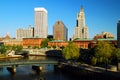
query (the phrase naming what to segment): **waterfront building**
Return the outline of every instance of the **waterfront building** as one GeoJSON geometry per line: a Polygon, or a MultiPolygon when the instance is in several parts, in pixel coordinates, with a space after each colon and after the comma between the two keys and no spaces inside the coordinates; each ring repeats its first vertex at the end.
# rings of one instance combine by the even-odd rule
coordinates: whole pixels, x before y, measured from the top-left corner
{"type": "Polygon", "coordinates": [[[81,6],[80,12],[79,12],[77,16],[77,20],[75,30],[75,34],[74,32],[72,40],[76,39],[77,38],[82,38],[80,39],[88,38],[88,28],[86,27],[85,20],[85,15],[83,7],[81,6]]]}
{"type": "Polygon", "coordinates": [[[53,34],[53,38],[56,40],[60,40],[67,41],[68,34],[68,30],[62,21],[56,21],[55,25],[54,23],[53,34]]]}
{"type": "Polygon", "coordinates": [[[39,48],[41,44],[42,41],[46,39],[44,38],[37,38],[31,37],[33,38],[23,38],[23,48],[32,48],[36,47],[39,48]]]}
{"type": "Polygon", "coordinates": [[[98,35],[94,36],[94,39],[102,38],[100,39],[105,38],[107,38],[105,39],[110,38],[114,38],[114,35],[112,33],[108,32],[103,32],[100,34],[96,34],[98,35]]]}
{"type": "Polygon", "coordinates": [[[96,45],[98,41],[102,41],[109,42],[115,46],[117,46],[117,40],[112,38],[107,38],[109,39],[77,39],[72,42],[79,48],[88,49],[88,48],[92,48],[96,45]]]}
{"type": "Polygon", "coordinates": [[[17,32],[16,36],[16,39],[20,39],[25,38],[33,37],[33,33],[34,31],[33,27],[29,26],[29,27],[25,29],[21,28],[17,29],[16,34],[17,32]]]}
{"type": "Polygon", "coordinates": [[[23,45],[22,42],[22,40],[20,39],[14,39],[10,38],[12,39],[3,39],[2,41],[5,46],[12,46],[23,45]]]}
{"type": "Polygon", "coordinates": [[[52,48],[54,46],[56,46],[57,50],[58,49],[61,47],[66,47],[68,44],[68,42],[61,40],[52,40],[54,41],[49,41],[48,44],[48,46],[52,48]]]}
{"type": "Polygon", "coordinates": [[[48,33],[47,32],[47,25],[48,27],[47,20],[47,10],[44,8],[34,8],[34,37],[45,38],[47,38],[48,33]]]}
{"type": "Polygon", "coordinates": [[[117,24],[117,40],[118,42],[117,47],[120,48],[120,19],[117,24]]]}

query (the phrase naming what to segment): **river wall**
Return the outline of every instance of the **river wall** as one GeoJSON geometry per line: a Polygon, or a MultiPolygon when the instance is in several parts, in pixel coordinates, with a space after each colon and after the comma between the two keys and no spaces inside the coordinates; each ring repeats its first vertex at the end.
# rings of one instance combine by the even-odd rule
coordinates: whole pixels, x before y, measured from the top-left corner
{"type": "Polygon", "coordinates": [[[71,65],[63,65],[59,67],[58,68],[62,73],[71,75],[72,76],[76,76],[74,77],[78,79],[77,80],[83,79],[88,80],[120,80],[120,75],[119,77],[120,73],[118,73],[118,74],[107,71],[97,72],[98,71],[94,72],[96,71],[92,71],[88,69],[86,69],[82,67],[83,68],[73,66],[71,65]]]}

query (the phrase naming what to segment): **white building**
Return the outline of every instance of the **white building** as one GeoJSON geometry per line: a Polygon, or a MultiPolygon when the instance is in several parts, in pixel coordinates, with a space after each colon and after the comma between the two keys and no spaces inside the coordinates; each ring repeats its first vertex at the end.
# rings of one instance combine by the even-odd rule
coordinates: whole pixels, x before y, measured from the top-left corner
{"type": "Polygon", "coordinates": [[[28,28],[24,29],[23,28],[17,29],[17,33],[16,31],[17,35],[16,33],[16,39],[20,39],[25,38],[33,37],[33,31],[34,33],[33,29],[34,31],[33,27],[29,26],[28,28]]]}
{"type": "Polygon", "coordinates": [[[77,16],[77,23],[75,28],[75,32],[72,39],[75,40],[73,39],[79,38],[83,39],[84,38],[88,38],[88,29],[85,24],[85,16],[83,7],[81,7],[80,11],[77,16]]]}
{"type": "Polygon", "coordinates": [[[48,27],[47,20],[47,10],[44,8],[35,8],[34,11],[34,37],[45,38],[47,38],[47,25],[48,27]]]}

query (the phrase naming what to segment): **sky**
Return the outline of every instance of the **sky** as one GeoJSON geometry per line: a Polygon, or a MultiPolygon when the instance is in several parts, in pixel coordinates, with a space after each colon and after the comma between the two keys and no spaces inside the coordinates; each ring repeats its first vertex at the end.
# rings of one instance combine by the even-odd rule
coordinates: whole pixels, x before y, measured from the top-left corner
{"type": "Polygon", "coordinates": [[[20,28],[26,28],[30,25],[34,27],[34,8],[39,7],[43,7],[47,9],[48,13],[48,34],[51,35],[53,34],[53,27],[56,21],[61,19],[68,29],[68,36],[69,38],[73,36],[76,23],[77,15],[80,10],[81,4],[84,8],[85,16],[86,23],[85,23],[88,28],[89,33],[88,31],[89,38],[93,38],[96,34],[99,34],[104,31],[107,32],[113,33],[116,39],[117,35],[117,23],[119,19],[120,21],[120,0],[0,0],[0,37],[4,37],[8,32],[11,36],[12,37],[16,37],[16,30],[20,28]]]}

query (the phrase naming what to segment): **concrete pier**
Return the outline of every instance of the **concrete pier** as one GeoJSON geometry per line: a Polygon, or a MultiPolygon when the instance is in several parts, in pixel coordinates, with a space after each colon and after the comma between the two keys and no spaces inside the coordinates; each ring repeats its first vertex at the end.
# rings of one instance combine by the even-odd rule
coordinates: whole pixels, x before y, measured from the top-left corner
{"type": "Polygon", "coordinates": [[[7,67],[7,69],[11,74],[15,74],[16,72],[16,67],[7,67]]]}
{"type": "Polygon", "coordinates": [[[37,66],[33,65],[32,68],[34,70],[37,72],[42,72],[43,71],[43,67],[41,66],[37,66]]]}

